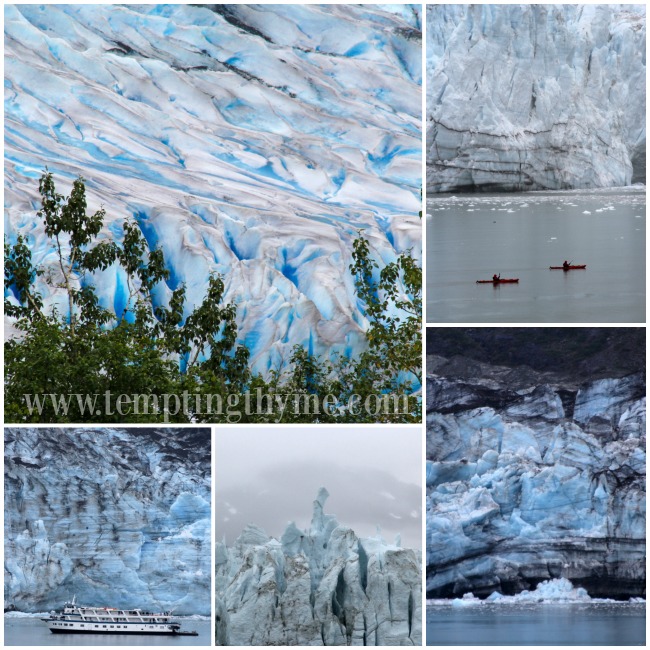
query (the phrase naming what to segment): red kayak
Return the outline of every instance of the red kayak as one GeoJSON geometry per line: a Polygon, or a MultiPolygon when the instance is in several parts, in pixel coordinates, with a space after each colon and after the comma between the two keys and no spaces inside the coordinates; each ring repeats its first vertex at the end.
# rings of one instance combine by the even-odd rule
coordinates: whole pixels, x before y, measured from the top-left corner
{"type": "Polygon", "coordinates": [[[566,266],[550,266],[549,269],[552,270],[575,270],[586,269],[586,264],[584,265],[571,265],[564,267],[566,266]]]}
{"type": "Polygon", "coordinates": [[[478,283],[499,284],[504,283],[517,283],[519,282],[519,278],[510,279],[502,278],[503,279],[491,280],[479,280],[475,282],[478,283]]]}

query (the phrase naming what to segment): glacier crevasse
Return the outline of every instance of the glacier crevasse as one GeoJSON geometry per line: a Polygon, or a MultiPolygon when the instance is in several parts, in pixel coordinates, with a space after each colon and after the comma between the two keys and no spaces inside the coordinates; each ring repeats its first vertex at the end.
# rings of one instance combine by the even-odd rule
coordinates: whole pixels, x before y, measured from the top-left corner
{"type": "Polygon", "coordinates": [[[301,530],[293,523],[289,524],[280,540],[272,539],[258,526],[248,525],[230,548],[224,543],[216,544],[216,638],[219,645],[421,645],[421,557],[416,551],[385,543],[381,538],[358,538],[352,529],[339,523],[334,516],[323,512],[328,493],[322,487],[313,505],[312,523],[309,530],[301,530]]]}
{"type": "MultiPolygon", "coordinates": [[[[296,344],[318,354],[352,355],[363,347],[367,323],[349,271],[353,239],[361,229],[380,265],[394,261],[399,253],[411,247],[416,258],[421,255],[419,190],[421,186],[421,39],[419,5],[18,5],[5,7],[5,183],[6,231],[11,243],[19,233],[26,234],[37,264],[54,265],[54,250],[35,214],[40,205],[37,180],[46,165],[53,173],[59,192],[67,194],[75,176],[85,176],[90,210],[106,206],[105,238],[120,238],[123,219],[135,219],[151,247],[162,246],[172,277],[156,296],[163,305],[180,282],[187,285],[188,311],[203,300],[211,271],[223,275],[226,286],[225,301],[237,305],[240,339],[250,350],[254,370],[280,369],[296,344]]],[[[114,267],[95,277],[102,306],[116,310],[126,299],[121,273],[114,267]]],[[[60,290],[40,286],[47,304],[67,309],[60,290]]]]}
{"type": "Polygon", "coordinates": [[[431,193],[483,190],[537,190],[622,186],[645,181],[645,5],[501,5],[479,4],[474,5],[431,5],[427,6],[427,189],[431,193]]]}

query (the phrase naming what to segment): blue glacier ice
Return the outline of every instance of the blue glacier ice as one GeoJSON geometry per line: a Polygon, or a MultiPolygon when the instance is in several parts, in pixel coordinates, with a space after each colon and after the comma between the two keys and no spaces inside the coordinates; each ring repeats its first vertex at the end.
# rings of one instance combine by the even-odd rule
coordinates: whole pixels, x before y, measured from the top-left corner
{"type": "Polygon", "coordinates": [[[179,615],[210,615],[211,536],[210,493],[210,429],[38,429],[26,428],[5,430],[5,604],[27,612],[40,612],[58,608],[75,594],[79,602],[92,605],[138,608],[157,611],[172,609],[179,615]]]}
{"type": "Polygon", "coordinates": [[[621,186],[645,181],[646,98],[645,5],[549,5],[525,4],[503,5],[481,4],[436,5],[427,6],[427,187],[430,192],[456,192],[464,190],[517,190],[564,189],[621,186]]]}
{"type": "MultiPolygon", "coordinates": [[[[151,246],[161,246],[172,271],[169,285],[157,292],[162,303],[176,284],[187,283],[189,307],[202,300],[210,272],[222,273],[226,283],[225,300],[237,304],[241,340],[249,343],[255,370],[278,369],[294,345],[314,340],[315,352],[353,353],[361,348],[366,321],[348,270],[352,241],[362,229],[375,257],[385,264],[410,247],[420,257],[419,191],[421,184],[421,42],[419,5],[18,5],[5,7],[5,184],[6,230],[11,241],[19,231],[27,235],[37,263],[53,264],[53,251],[34,212],[38,209],[37,179],[47,164],[64,194],[77,174],[85,176],[90,210],[106,206],[105,237],[118,237],[123,219],[135,218],[151,246]]],[[[96,277],[101,304],[118,309],[122,304],[119,273],[114,268],[96,277]]],[[[63,305],[58,290],[46,291],[46,303],[63,305]]]]}
{"type": "Polygon", "coordinates": [[[494,592],[511,595],[534,590],[538,584],[550,581],[564,591],[569,583],[595,597],[627,598],[645,596],[646,484],[646,421],[645,372],[639,372],[583,381],[551,372],[539,373],[524,365],[516,368],[440,358],[435,364],[431,360],[427,380],[426,548],[427,552],[427,593],[430,598],[459,598],[470,593],[485,599],[494,592]]]}
{"type": "Polygon", "coordinates": [[[302,531],[292,521],[279,540],[271,538],[258,526],[249,524],[231,546],[221,543],[216,544],[216,640],[219,645],[355,645],[421,645],[421,557],[419,551],[402,548],[398,539],[393,545],[380,538],[359,538],[351,528],[340,523],[335,516],[323,511],[329,493],[322,487],[313,503],[313,514],[310,528],[302,531]]]}

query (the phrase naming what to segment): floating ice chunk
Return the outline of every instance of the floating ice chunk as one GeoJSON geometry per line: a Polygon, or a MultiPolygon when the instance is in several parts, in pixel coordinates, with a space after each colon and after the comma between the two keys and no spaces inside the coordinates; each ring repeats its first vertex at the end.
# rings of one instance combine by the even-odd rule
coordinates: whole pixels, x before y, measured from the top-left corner
{"type": "MultiPolygon", "coordinates": [[[[606,599],[592,599],[584,588],[576,588],[566,577],[544,581],[538,584],[535,590],[531,591],[525,590],[518,594],[511,596],[507,596],[495,591],[483,601],[470,592],[464,594],[462,598],[456,598],[447,602],[453,607],[481,606],[486,603],[505,605],[514,605],[528,603],[557,602],[561,603],[576,602],[606,602],[606,599]]],[[[646,602],[642,599],[631,599],[630,602],[646,602]]],[[[439,600],[435,602],[445,602],[439,600]]]]}
{"type": "Polygon", "coordinates": [[[524,592],[514,597],[522,601],[531,600],[540,601],[590,601],[591,599],[584,588],[575,588],[571,582],[565,578],[561,578],[541,582],[533,592],[524,592]]]}
{"type": "Polygon", "coordinates": [[[456,598],[451,601],[451,605],[455,607],[461,607],[479,605],[481,604],[481,600],[476,597],[471,592],[464,594],[462,598],[456,598]]]}
{"type": "Polygon", "coordinates": [[[486,598],[486,601],[491,602],[497,602],[502,600],[505,598],[503,594],[500,593],[495,591],[491,595],[486,598]]]}

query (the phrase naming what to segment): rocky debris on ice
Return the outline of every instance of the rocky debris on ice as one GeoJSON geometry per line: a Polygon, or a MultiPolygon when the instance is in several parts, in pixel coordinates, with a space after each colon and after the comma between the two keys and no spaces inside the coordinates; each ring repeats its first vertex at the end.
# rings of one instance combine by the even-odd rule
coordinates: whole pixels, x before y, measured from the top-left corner
{"type": "Polygon", "coordinates": [[[12,604],[21,611],[36,612],[55,609],[75,594],[80,602],[120,607],[136,607],[156,611],[174,608],[176,614],[210,614],[210,429],[34,429],[5,429],[5,607],[12,604]]]}
{"type": "Polygon", "coordinates": [[[216,637],[218,645],[419,645],[422,641],[421,628],[421,559],[418,552],[385,543],[381,538],[359,539],[351,529],[339,523],[334,516],[323,512],[328,493],[322,488],[314,502],[312,521],[309,530],[301,530],[291,522],[279,541],[269,537],[258,527],[249,525],[229,548],[224,542],[216,544],[216,637]]]}
{"type": "Polygon", "coordinates": [[[464,190],[540,190],[622,186],[645,181],[645,5],[460,5],[428,5],[427,12],[427,187],[430,192],[456,192],[464,190]]]}
{"type": "Polygon", "coordinates": [[[535,385],[541,374],[531,371],[531,386],[524,388],[519,375],[513,385],[501,367],[490,373],[488,364],[483,364],[484,377],[472,374],[444,376],[444,364],[439,360],[429,367],[437,371],[427,377],[427,508],[426,531],[427,563],[427,595],[431,598],[459,597],[469,592],[484,599],[495,591],[508,595],[534,589],[540,582],[564,578],[596,597],[631,598],[645,595],[645,376],[641,373],[582,382],[545,373],[545,384],[535,385]],[[478,406],[482,398],[490,405],[478,406]]]}

